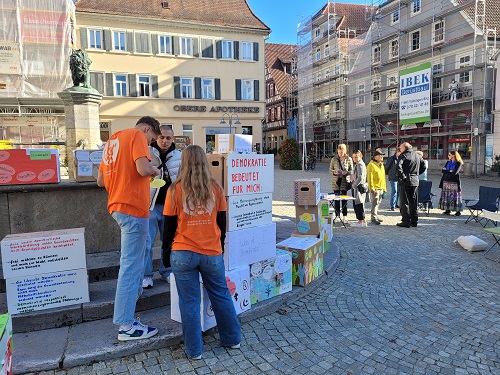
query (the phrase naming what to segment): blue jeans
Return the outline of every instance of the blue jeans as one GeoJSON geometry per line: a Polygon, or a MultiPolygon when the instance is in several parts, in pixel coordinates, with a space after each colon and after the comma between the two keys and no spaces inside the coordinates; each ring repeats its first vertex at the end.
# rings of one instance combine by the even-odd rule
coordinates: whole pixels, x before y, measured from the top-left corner
{"type": "Polygon", "coordinates": [[[142,279],[144,267],[144,257],[148,232],[148,218],[139,218],[119,212],[113,212],[112,216],[121,228],[121,247],[120,266],[116,289],[114,309],[113,323],[117,325],[127,325],[134,323],[134,317],[136,302],[142,291],[142,279]]]}
{"type": "MultiPolygon", "coordinates": [[[[164,204],[155,204],[154,209],[150,211],[149,226],[149,234],[146,247],[145,261],[144,272],[144,277],[153,277],[153,248],[157,232],[159,231],[160,235],[160,240],[162,240],[163,233],[164,229],[164,217],[163,212],[164,204]]],[[[165,279],[169,277],[170,273],[170,269],[164,267],[163,262],[163,252],[161,252],[161,258],[159,272],[161,276],[165,279]]]]}
{"type": "Polygon", "coordinates": [[[208,294],[217,323],[221,345],[229,347],[241,343],[241,330],[234,306],[226,283],[223,259],[223,255],[209,256],[189,251],[179,250],[174,250],[171,254],[172,271],[176,279],[182,323],[182,328],[187,356],[191,358],[201,355],[203,350],[203,345],[200,314],[201,297],[199,275],[201,274],[204,286],[208,294]]]}
{"type": "Polygon", "coordinates": [[[398,204],[398,181],[389,181],[391,189],[390,198],[390,208],[395,208],[398,204]]]}

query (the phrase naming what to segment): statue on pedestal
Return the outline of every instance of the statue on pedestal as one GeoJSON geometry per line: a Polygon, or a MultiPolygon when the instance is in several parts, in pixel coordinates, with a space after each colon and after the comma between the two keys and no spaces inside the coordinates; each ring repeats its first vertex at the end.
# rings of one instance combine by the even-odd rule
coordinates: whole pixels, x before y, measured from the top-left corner
{"type": "Polygon", "coordinates": [[[97,93],[97,90],[91,87],[90,82],[90,67],[92,60],[88,56],[88,54],[80,49],[76,50],[73,50],[72,54],[71,54],[69,63],[73,82],[74,86],[66,90],[73,91],[84,91],[88,92],[97,93]]]}

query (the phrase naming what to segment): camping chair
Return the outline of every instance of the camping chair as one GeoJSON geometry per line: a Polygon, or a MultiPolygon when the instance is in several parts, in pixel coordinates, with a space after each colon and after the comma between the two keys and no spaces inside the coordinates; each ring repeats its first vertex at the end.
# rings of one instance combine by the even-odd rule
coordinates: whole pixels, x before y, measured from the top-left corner
{"type": "Polygon", "coordinates": [[[466,208],[469,208],[470,214],[465,223],[467,223],[473,220],[479,223],[484,227],[488,223],[488,219],[484,225],[481,222],[482,218],[478,215],[484,210],[494,212],[498,211],[500,198],[500,188],[496,188],[483,186],[479,186],[479,198],[476,203],[472,204],[473,205],[466,204],[466,208]]]}
{"type": "MultiPolygon", "coordinates": [[[[484,231],[491,234],[492,235],[495,242],[493,244],[484,254],[484,256],[488,259],[500,262],[500,258],[497,257],[493,258],[487,256],[487,253],[491,250],[497,245],[500,247],[500,227],[495,227],[491,228],[485,228],[484,231]]],[[[500,213],[498,213],[483,211],[483,215],[485,215],[488,220],[493,222],[496,225],[500,220],[500,213]]]]}
{"type": "Polygon", "coordinates": [[[432,197],[435,195],[431,192],[432,188],[432,181],[420,180],[418,190],[418,202],[417,209],[425,212],[428,217],[430,208],[432,208],[432,197]]]}

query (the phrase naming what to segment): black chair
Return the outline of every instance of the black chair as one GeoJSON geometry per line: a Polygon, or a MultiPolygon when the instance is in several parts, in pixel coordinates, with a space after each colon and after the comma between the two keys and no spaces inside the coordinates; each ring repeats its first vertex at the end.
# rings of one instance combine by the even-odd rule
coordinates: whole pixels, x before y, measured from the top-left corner
{"type": "Polygon", "coordinates": [[[432,188],[432,181],[420,180],[418,190],[418,202],[417,209],[426,212],[427,217],[429,214],[430,208],[432,208],[432,197],[436,195],[431,192],[432,188]]]}
{"type": "Polygon", "coordinates": [[[469,208],[470,214],[465,223],[467,223],[473,220],[479,223],[484,227],[488,221],[483,225],[480,220],[484,219],[478,215],[484,210],[492,212],[497,212],[499,208],[500,194],[500,188],[496,188],[483,186],[479,186],[479,198],[476,203],[470,205],[466,203],[466,208],[469,208]]]}

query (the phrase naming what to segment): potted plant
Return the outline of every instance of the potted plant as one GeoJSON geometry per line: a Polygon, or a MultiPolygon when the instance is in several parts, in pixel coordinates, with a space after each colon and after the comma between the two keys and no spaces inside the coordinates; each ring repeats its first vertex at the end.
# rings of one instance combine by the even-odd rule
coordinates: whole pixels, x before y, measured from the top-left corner
{"type": "Polygon", "coordinates": [[[491,172],[495,172],[499,174],[497,175],[500,176],[500,155],[495,155],[493,159],[493,161],[492,165],[490,169],[491,172]]]}

